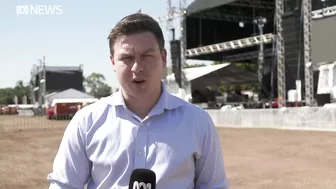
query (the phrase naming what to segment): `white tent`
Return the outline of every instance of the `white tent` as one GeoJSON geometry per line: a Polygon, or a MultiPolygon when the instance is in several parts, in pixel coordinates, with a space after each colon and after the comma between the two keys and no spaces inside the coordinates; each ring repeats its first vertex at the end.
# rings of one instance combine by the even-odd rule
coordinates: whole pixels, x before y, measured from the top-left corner
{"type": "Polygon", "coordinates": [[[62,103],[71,102],[79,102],[88,103],[92,103],[98,100],[97,98],[93,97],[93,96],[77,90],[71,88],[57,93],[52,93],[48,95],[46,95],[45,100],[46,104],[50,104],[52,105],[58,102],[64,102],[62,103]]]}
{"type": "Polygon", "coordinates": [[[317,94],[331,94],[331,97],[335,99],[336,99],[336,61],[334,62],[332,62],[324,64],[319,67],[319,74],[317,90],[317,94]]]}

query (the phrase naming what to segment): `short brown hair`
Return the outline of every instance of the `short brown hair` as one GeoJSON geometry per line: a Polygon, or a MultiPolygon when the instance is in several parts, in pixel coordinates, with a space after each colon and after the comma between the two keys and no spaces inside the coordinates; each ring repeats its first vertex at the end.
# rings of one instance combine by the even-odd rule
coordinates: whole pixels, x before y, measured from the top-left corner
{"type": "Polygon", "coordinates": [[[136,13],[127,16],[120,20],[112,30],[108,36],[110,52],[112,56],[114,53],[114,46],[116,41],[119,36],[124,35],[130,35],[143,32],[151,32],[155,37],[156,38],[160,48],[161,52],[163,51],[165,42],[162,30],[157,21],[156,21],[150,16],[146,14],[140,13],[136,13]]]}

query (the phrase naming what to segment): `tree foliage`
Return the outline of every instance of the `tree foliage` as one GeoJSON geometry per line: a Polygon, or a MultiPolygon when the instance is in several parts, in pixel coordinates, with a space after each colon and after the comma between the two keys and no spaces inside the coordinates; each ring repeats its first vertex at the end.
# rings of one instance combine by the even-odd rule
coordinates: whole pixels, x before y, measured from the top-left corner
{"type": "Polygon", "coordinates": [[[0,104],[8,105],[9,104],[13,104],[15,103],[14,99],[16,95],[17,97],[19,105],[20,104],[22,104],[23,97],[25,96],[27,97],[27,101],[29,104],[29,98],[31,89],[29,85],[24,85],[24,82],[21,80],[19,80],[13,88],[7,87],[9,88],[4,88],[0,89],[0,104]]]}
{"type": "MultiPolygon", "coordinates": [[[[233,91],[250,90],[256,92],[260,90],[260,86],[259,83],[251,83],[249,84],[242,84],[228,85],[224,85],[220,86],[220,91],[222,92],[233,91]]],[[[236,66],[245,70],[248,71],[252,72],[257,73],[257,68],[258,70],[257,64],[245,63],[235,63],[235,67],[236,66]]],[[[222,64],[225,62],[213,62],[212,65],[215,65],[222,64]]]]}
{"type": "Polygon", "coordinates": [[[200,67],[207,66],[204,64],[189,64],[185,63],[184,66],[184,68],[189,68],[200,67]]]}
{"type": "Polygon", "coordinates": [[[105,82],[105,78],[103,74],[97,73],[93,72],[95,73],[91,73],[88,77],[85,78],[84,83],[85,87],[88,92],[88,93],[97,98],[105,97],[110,95],[112,91],[112,88],[108,85],[105,82]]]}
{"type": "MultiPolygon", "coordinates": [[[[257,68],[258,70],[257,64],[245,63],[234,63],[234,65],[245,70],[250,71],[252,72],[257,73],[257,68]]],[[[212,65],[224,64],[226,62],[213,62],[212,65]]]]}
{"type": "MultiPolygon", "coordinates": [[[[18,104],[22,104],[25,95],[27,98],[27,103],[29,104],[31,103],[30,99],[31,95],[31,86],[30,84],[26,84],[21,80],[19,80],[14,87],[2,88],[0,88],[0,104],[6,105],[11,104],[15,104],[15,96],[17,97],[18,103],[18,104]]],[[[94,97],[99,98],[107,96],[111,94],[112,90],[110,86],[105,83],[105,78],[102,74],[96,73],[92,73],[92,74],[85,78],[84,79],[84,83],[85,87],[89,94],[93,95],[94,97]]]]}

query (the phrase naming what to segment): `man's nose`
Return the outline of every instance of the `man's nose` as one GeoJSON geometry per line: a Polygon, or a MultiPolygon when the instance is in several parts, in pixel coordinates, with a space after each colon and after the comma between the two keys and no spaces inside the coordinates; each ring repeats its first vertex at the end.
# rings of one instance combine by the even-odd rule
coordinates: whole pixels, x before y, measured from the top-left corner
{"type": "Polygon", "coordinates": [[[135,61],[131,69],[131,71],[135,73],[139,73],[143,71],[144,68],[142,67],[144,66],[142,62],[139,60],[135,60],[135,61]]]}

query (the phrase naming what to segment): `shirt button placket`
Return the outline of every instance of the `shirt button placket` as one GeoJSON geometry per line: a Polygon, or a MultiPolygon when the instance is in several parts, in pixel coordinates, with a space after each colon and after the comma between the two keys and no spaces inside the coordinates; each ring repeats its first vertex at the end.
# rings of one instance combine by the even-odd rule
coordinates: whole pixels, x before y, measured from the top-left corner
{"type": "Polygon", "coordinates": [[[146,150],[147,144],[147,131],[146,127],[142,124],[140,124],[140,125],[137,132],[136,141],[135,153],[134,162],[134,168],[145,168],[146,164],[146,158],[147,154],[146,150]]]}

